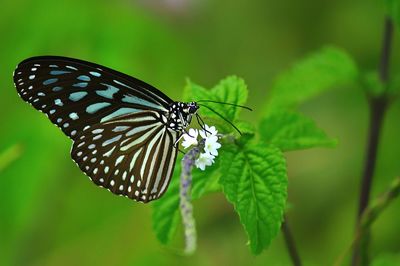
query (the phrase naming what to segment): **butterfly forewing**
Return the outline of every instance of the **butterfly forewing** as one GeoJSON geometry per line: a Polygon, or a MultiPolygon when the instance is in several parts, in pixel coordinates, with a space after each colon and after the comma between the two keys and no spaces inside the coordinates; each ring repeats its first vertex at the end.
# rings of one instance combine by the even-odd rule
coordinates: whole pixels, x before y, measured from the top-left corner
{"type": "Polygon", "coordinates": [[[37,109],[47,114],[51,121],[62,129],[65,134],[74,139],[84,127],[107,121],[119,116],[149,110],[167,112],[172,100],[150,85],[124,74],[99,65],[75,59],[61,57],[46,56],[27,59],[20,63],[14,73],[14,82],[20,96],[37,109]]]}
{"type": "Polygon", "coordinates": [[[165,126],[165,120],[159,112],[153,111],[143,111],[132,114],[121,116],[102,123],[87,126],[75,139],[71,153],[73,159],[78,165],[92,180],[95,184],[107,188],[115,194],[124,195],[135,200],[146,202],[159,198],[166,190],[173,172],[177,151],[174,146],[178,133],[165,126]]]}
{"type": "Polygon", "coordinates": [[[83,172],[87,174],[95,184],[106,188],[115,194],[127,196],[138,201],[147,202],[159,198],[166,190],[172,175],[178,150],[175,145],[182,131],[190,121],[191,114],[182,113],[184,109],[188,112],[189,108],[182,103],[173,101],[160,91],[148,84],[132,77],[97,64],[71,58],[50,56],[29,58],[20,63],[14,73],[14,82],[19,95],[27,102],[48,116],[52,122],[61,128],[64,133],[74,141],[71,156],[83,172]]]}

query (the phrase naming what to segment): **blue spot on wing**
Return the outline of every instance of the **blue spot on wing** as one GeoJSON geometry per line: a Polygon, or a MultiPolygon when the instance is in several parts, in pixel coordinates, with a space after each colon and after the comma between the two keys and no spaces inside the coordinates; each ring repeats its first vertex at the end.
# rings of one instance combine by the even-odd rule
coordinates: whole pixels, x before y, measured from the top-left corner
{"type": "Polygon", "coordinates": [[[64,74],[71,73],[70,71],[54,70],[53,70],[49,72],[51,73],[49,74],[54,75],[60,75],[64,74]]]}
{"type": "Polygon", "coordinates": [[[77,79],[83,81],[90,81],[91,80],[89,76],[84,75],[80,75],[77,79]]]}
{"type": "Polygon", "coordinates": [[[101,109],[111,105],[111,103],[103,102],[99,103],[97,103],[90,105],[86,108],[86,112],[92,114],[96,112],[101,109]]]}
{"type": "Polygon", "coordinates": [[[59,80],[56,78],[51,78],[53,79],[48,79],[43,82],[43,85],[48,85],[56,82],[59,80]]]}
{"type": "Polygon", "coordinates": [[[82,87],[83,88],[87,86],[89,84],[86,82],[79,82],[81,83],[76,83],[71,86],[76,87],[82,87]]]}
{"type": "Polygon", "coordinates": [[[119,140],[122,136],[123,135],[117,135],[117,136],[107,140],[105,142],[104,141],[102,145],[103,147],[119,140]]]}
{"type": "Polygon", "coordinates": [[[84,91],[80,91],[80,92],[71,93],[69,97],[70,100],[75,102],[80,100],[85,97],[88,93],[84,91]]]}
{"type": "Polygon", "coordinates": [[[123,102],[135,104],[141,105],[152,108],[163,110],[165,109],[163,106],[155,104],[140,98],[132,95],[124,95],[124,97],[122,100],[123,102]]]}
{"type": "Polygon", "coordinates": [[[57,92],[62,90],[64,88],[57,86],[53,88],[52,91],[57,92]]]}
{"type": "Polygon", "coordinates": [[[136,113],[141,111],[143,110],[133,108],[129,108],[123,107],[125,108],[121,108],[114,112],[108,115],[101,119],[101,122],[107,121],[116,117],[119,116],[132,113],[136,113]]]}
{"type": "Polygon", "coordinates": [[[89,72],[90,74],[96,77],[100,77],[102,75],[100,73],[93,71],[89,72]]]}
{"type": "Polygon", "coordinates": [[[108,88],[105,90],[96,90],[96,94],[98,94],[98,95],[109,99],[113,99],[113,95],[119,91],[119,89],[111,85],[105,84],[102,85],[106,85],[108,88]]]}

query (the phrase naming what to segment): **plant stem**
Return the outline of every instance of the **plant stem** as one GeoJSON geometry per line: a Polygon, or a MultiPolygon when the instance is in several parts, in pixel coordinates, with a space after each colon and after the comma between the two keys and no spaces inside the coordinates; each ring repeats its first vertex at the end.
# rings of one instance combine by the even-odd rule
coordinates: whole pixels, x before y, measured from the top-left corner
{"type": "Polygon", "coordinates": [[[359,225],[356,232],[353,240],[350,247],[343,252],[338,258],[334,264],[336,266],[343,265],[343,261],[347,254],[354,246],[357,241],[364,242],[364,238],[368,236],[365,232],[370,230],[371,226],[380,215],[400,194],[400,176],[394,179],[391,183],[387,190],[379,196],[374,200],[369,205],[365,210],[360,220],[359,225]]]}
{"type": "MultiPolygon", "coordinates": [[[[364,167],[361,183],[361,189],[359,199],[359,205],[357,215],[357,226],[356,231],[359,231],[361,217],[368,206],[376,162],[377,153],[382,124],[388,103],[386,97],[384,96],[374,97],[369,100],[370,108],[370,118],[368,142],[364,167]]],[[[393,32],[393,24],[390,18],[386,16],[385,22],[379,73],[381,82],[385,85],[388,79],[389,60],[390,56],[391,44],[393,32]]],[[[353,252],[352,265],[368,265],[368,259],[367,252],[369,240],[369,230],[364,232],[367,235],[362,242],[358,241],[355,243],[353,252]]]]}
{"type": "Polygon", "coordinates": [[[287,248],[291,259],[294,266],[301,266],[302,264],[293,238],[288,222],[287,216],[285,216],[285,219],[282,225],[282,230],[287,248]]]}
{"type": "Polygon", "coordinates": [[[197,233],[196,234],[195,220],[193,214],[193,207],[191,201],[192,174],[192,170],[195,164],[195,161],[204,145],[204,139],[198,145],[186,153],[181,163],[182,167],[180,178],[180,208],[182,219],[182,223],[184,228],[185,242],[185,248],[184,252],[186,255],[190,255],[194,253],[196,249],[197,233]]]}

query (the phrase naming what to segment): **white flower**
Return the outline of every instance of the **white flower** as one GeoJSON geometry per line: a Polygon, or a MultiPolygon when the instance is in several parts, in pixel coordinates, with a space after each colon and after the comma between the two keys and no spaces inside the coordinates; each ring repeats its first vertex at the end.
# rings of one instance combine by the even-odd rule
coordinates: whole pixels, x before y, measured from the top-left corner
{"type": "Polygon", "coordinates": [[[198,130],[192,128],[187,132],[190,134],[186,134],[186,132],[183,136],[184,140],[182,143],[182,146],[186,149],[192,145],[196,146],[198,143],[197,138],[199,133],[198,130]]]}
{"type": "Polygon", "coordinates": [[[183,134],[183,139],[182,146],[186,149],[193,145],[194,146],[199,146],[198,137],[200,133],[201,138],[204,142],[204,153],[201,153],[198,158],[195,162],[196,167],[202,169],[200,170],[205,170],[206,166],[211,166],[214,162],[215,157],[218,155],[218,149],[222,146],[218,141],[219,140],[218,133],[217,129],[213,126],[209,127],[208,125],[204,125],[204,129],[202,130],[193,129],[193,128],[189,129],[187,133],[183,134]]]}
{"type": "Polygon", "coordinates": [[[206,137],[204,151],[205,149],[205,152],[215,156],[219,155],[218,154],[218,150],[221,146],[221,145],[218,141],[218,137],[214,135],[208,135],[208,137],[206,137]]]}
{"type": "Polygon", "coordinates": [[[205,124],[204,127],[205,130],[200,130],[200,134],[202,138],[206,138],[210,136],[217,136],[218,132],[214,126],[209,127],[209,126],[205,124]]]}
{"type": "Polygon", "coordinates": [[[212,165],[214,162],[214,156],[208,153],[201,153],[199,157],[195,162],[196,167],[202,169],[200,170],[205,170],[205,167],[208,166],[212,165]]]}

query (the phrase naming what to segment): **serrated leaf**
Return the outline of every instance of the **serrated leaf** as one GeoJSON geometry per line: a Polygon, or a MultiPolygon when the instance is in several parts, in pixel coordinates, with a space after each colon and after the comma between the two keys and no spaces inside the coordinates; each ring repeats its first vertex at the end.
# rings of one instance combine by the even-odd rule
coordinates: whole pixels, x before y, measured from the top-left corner
{"type": "Polygon", "coordinates": [[[174,173],[172,177],[168,188],[164,195],[159,199],[152,203],[153,211],[152,219],[153,225],[153,229],[157,237],[161,243],[166,244],[170,242],[176,230],[179,220],[179,190],[181,166],[181,155],[177,161],[175,167],[174,173]]]}
{"type": "Polygon", "coordinates": [[[242,133],[243,134],[247,134],[254,135],[255,131],[254,125],[250,123],[245,121],[239,120],[234,124],[238,127],[242,133]]]}
{"type": "Polygon", "coordinates": [[[333,47],[326,47],[314,53],[297,63],[288,71],[279,77],[271,90],[270,97],[270,101],[267,107],[267,112],[278,109],[283,109],[295,107],[299,104],[333,87],[339,86],[348,82],[356,80],[357,76],[357,67],[353,60],[347,53],[340,49],[333,47]]]}
{"type": "MultiPolygon", "coordinates": [[[[245,104],[247,97],[247,86],[243,80],[235,76],[230,76],[220,81],[215,87],[213,87],[210,91],[188,80],[184,92],[184,99],[187,101],[195,101],[208,100],[241,105],[245,104]]],[[[200,103],[210,107],[222,115],[230,121],[234,121],[238,116],[241,108],[239,108],[232,106],[213,103],[207,103],[200,103]]],[[[221,121],[221,118],[217,115],[205,107],[200,107],[199,113],[204,116],[215,118],[221,121]]]]}
{"type": "Polygon", "coordinates": [[[279,149],[265,144],[259,144],[249,143],[242,147],[232,144],[221,156],[221,173],[220,183],[227,198],[234,206],[238,214],[248,236],[250,248],[254,254],[258,254],[269,245],[271,241],[278,233],[283,217],[287,194],[287,180],[285,159],[279,149]]]}
{"type": "Polygon", "coordinates": [[[313,120],[298,113],[286,111],[277,111],[266,116],[260,123],[260,136],[263,141],[274,145],[285,151],[304,149],[315,147],[333,147],[337,144],[336,140],[328,137],[322,129],[318,128],[313,120]]]}
{"type": "Polygon", "coordinates": [[[386,5],[387,13],[392,19],[396,23],[400,26],[400,1],[398,0],[387,0],[385,1],[386,5]]]}

